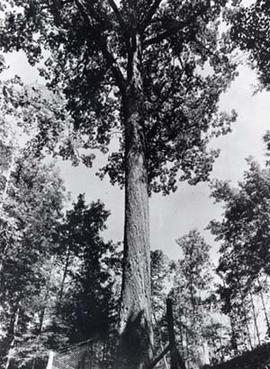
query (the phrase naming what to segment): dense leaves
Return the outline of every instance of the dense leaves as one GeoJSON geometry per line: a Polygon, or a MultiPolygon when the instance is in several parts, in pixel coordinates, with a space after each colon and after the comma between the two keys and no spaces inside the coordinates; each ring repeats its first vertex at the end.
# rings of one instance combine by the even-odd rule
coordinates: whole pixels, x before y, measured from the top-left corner
{"type": "Polygon", "coordinates": [[[205,337],[206,326],[210,323],[208,310],[210,305],[208,300],[212,293],[211,288],[212,273],[211,272],[211,265],[209,257],[210,246],[204,240],[197,230],[193,230],[176,241],[181,249],[182,256],[176,264],[174,282],[172,293],[177,303],[176,317],[179,336],[179,341],[180,347],[186,360],[191,363],[198,363],[203,360],[202,356],[203,345],[207,344],[207,339],[210,337],[205,337]]]}
{"type": "Polygon", "coordinates": [[[267,291],[267,284],[266,280],[269,273],[269,218],[269,172],[269,168],[261,169],[255,161],[248,160],[249,168],[244,174],[243,180],[234,188],[227,183],[217,181],[213,186],[212,195],[217,202],[223,202],[224,208],[224,213],[221,221],[212,221],[209,226],[212,232],[221,243],[220,253],[221,254],[217,271],[222,280],[219,290],[223,312],[229,316],[231,328],[231,342],[232,348],[236,353],[261,343],[261,333],[266,334],[269,329],[268,311],[266,307],[265,298],[267,291]],[[258,328],[258,304],[260,304],[262,314],[260,319],[265,321],[265,328],[258,328]],[[254,338],[251,334],[252,329],[256,333],[254,338]]]}
{"type": "Polygon", "coordinates": [[[86,205],[84,196],[80,195],[76,203],[74,203],[73,208],[67,212],[65,222],[60,226],[59,231],[60,239],[58,252],[63,267],[61,285],[59,295],[58,310],[57,314],[66,328],[66,334],[70,342],[78,342],[95,337],[107,336],[109,332],[113,330],[117,321],[118,313],[116,309],[120,296],[114,294],[113,285],[119,269],[116,265],[120,263],[120,256],[116,251],[116,246],[110,242],[105,242],[99,233],[105,228],[105,223],[110,213],[105,210],[104,206],[100,201],[86,205]]]}
{"type": "Polygon", "coordinates": [[[221,251],[222,253],[222,258],[220,262],[219,270],[224,271],[233,264],[238,263],[238,266],[234,268],[235,273],[241,273],[251,280],[262,273],[269,274],[269,204],[269,190],[270,182],[268,169],[260,169],[259,165],[253,161],[249,161],[249,170],[245,172],[243,181],[239,183],[239,188],[231,188],[228,183],[224,183],[217,181],[213,188],[212,194],[216,201],[223,201],[225,213],[222,221],[213,221],[210,226],[213,233],[222,243],[221,251]]]}
{"type": "MultiPolygon", "coordinates": [[[[141,48],[139,74],[142,81],[143,101],[143,124],[141,128],[145,137],[148,178],[152,190],[166,193],[176,189],[176,178],[194,183],[207,179],[218,151],[207,151],[207,145],[211,136],[227,133],[230,129],[229,123],[235,116],[220,114],[217,105],[220,95],[226,88],[235,75],[235,65],[229,61],[230,44],[226,35],[219,35],[219,16],[227,2],[223,0],[213,2],[203,1],[168,1],[164,3],[157,1],[147,2],[142,0],[135,9],[125,1],[121,1],[118,9],[114,1],[96,1],[92,4],[80,0],[72,1],[19,1],[5,2],[0,43],[4,51],[25,49],[30,63],[34,64],[40,60],[43,54],[48,56],[42,73],[47,77],[49,85],[56,90],[61,89],[67,97],[67,107],[73,117],[75,126],[81,133],[83,149],[98,148],[105,152],[113,137],[120,134],[120,142],[119,151],[111,154],[107,165],[100,174],[109,173],[112,183],[119,182],[123,184],[123,167],[125,141],[124,134],[125,124],[123,117],[128,86],[136,73],[136,68],[131,66],[135,35],[139,34],[141,48]]],[[[91,165],[93,156],[89,156],[87,163],[91,165]]]]}
{"type": "Polygon", "coordinates": [[[270,9],[270,3],[266,0],[256,0],[248,7],[242,7],[236,12],[232,18],[233,26],[232,33],[232,37],[237,44],[242,49],[240,50],[248,51],[252,67],[256,69],[262,88],[269,89],[270,84],[269,65],[270,67],[269,61],[270,45],[269,41],[270,9]]]}

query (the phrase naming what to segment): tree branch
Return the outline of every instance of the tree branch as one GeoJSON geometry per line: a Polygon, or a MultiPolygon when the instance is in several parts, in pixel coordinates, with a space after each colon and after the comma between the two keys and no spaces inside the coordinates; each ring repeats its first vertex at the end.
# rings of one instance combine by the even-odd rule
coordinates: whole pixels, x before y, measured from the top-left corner
{"type": "Polygon", "coordinates": [[[155,367],[158,362],[168,353],[171,348],[170,344],[168,344],[164,350],[158,355],[158,357],[151,362],[147,369],[151,369],[155,367]]]}
{"type": "Polygon", "coordinates": [[[197,18],[201,16],[204,13],[202,12],[208,8],[207,7],[205,7],[198,9],[197,12],[193,12],[188,18],[181,22],[177,22],[176,20],[172,26],[165,29],[155,36],[149,38],[144,41],[144,45],[147,46],[153,44],[158,43],[167,38],[174,35],[175,34],[184,28],[188,26],[193,22],[197,20],[197,18]]]}
{"type": "Polygon", "coordinates": [[[149,10],[146,14],[145,18],[143,19],[141,27],[143,31],[147,26],[148,26],[152,18],[159,7],[162,1],[163,0],[154,0],[149,10]]]}
{"type": "MultiPolygon", "coordinates": [[[[119,67],[117,62],[113,56],[108,49],[106,41],[92,23],[92,21],[87,10],[81,0],[74,0],[77,7],[92,33],[95,39],[96,40],[102,54],[108,65],[111,69],[114,77],[119,88],[122,93],[125,93],[125,79],[119,67]]],[[[91,15],[96,19],[94,14],[91,15]]]]}
{"type": "Polygon", "coordinates": [[[118,20],[118,21],[123,33],[125,34],[126,32],[126,26],[124,21],[114,0],[107,0],[111,8],[115,14],[118,20]]]}

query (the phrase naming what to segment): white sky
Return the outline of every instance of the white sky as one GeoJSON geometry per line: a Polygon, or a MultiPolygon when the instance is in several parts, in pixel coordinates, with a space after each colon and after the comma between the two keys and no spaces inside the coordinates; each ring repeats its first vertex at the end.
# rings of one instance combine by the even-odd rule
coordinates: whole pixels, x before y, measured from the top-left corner
{"type": "MultiPolygon", "coordinates": [[[[212,178],[231,180],[235,185],[247,167],[244,159],[251,155],[258,161],[263,164],[265,160],[264,156],[265,148],[261,138],[269,127],[269,109],[270,93],[265,92],[253,95],[256,74],[247,67],[241,67],[239,76],[233,83],[230,89],[222,98],[220,104],[222,108],[228,110],[235,109],[239,116],[233,127],[233,132],[223,137],[216,139],[212,146],[220,148],[222,151],[214,166],[212,178]]],[[[203,231],[210,220],[219,217],[222,211],[220,205],[214,205],[213,200],[209,198],[208,184],[200,184],[196,186],[190,186],[184,183],[180,183],[177,192],[168,196],[154,195],[150,200],[151,230],[151,244],[153,249],[163,249],[172,258],[178,258],[180,254],[175,240],[194,228],[202,232],[208,242],[213,245],[213,259],[217,257],[216,252],[218,248],[208,231],[203,231]]],[[[66,187],[71,193],[74,200],[79,193],[86,193],[87,201],[93,201],[99,198],[105,203],[107,209],[111,210],[111,215],[108,222],[108,229],[105,234],[107,238],[117,241],[122,240],[123,232],[123,217],[124,211],[123,192],[116,187],[109,184],[108,179],[101,181],[95,175],[95,168],[89,170],[83,166],[74,168],[67,162],[59,162],[62,175],[65,181],[66,187]]],[[[5,77],[11,76],[15,73],[21,76],[26,83],[34,83],[39,79],[37,71],[29,66],[22,54],[16,54],[6,58],[11,68],[5,73],[5,77]]],[[[96,160],[96,169],[100,164],[96,160]]]]}

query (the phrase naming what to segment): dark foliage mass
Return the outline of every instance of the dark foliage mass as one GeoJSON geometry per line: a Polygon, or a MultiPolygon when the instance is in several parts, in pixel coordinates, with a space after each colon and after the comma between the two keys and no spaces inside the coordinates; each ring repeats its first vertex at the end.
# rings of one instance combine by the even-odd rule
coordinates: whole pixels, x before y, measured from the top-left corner
{"type": "MultiPolygon", "coordinates": [[[[125,112],[125,101],[131,79],[136,78],[136,71],[131,64],[136,45],[135,34],[139,34],[141,46],[139,58],[139,70],[143,100],[143,123],[141,127],[145,145],[149,184],[152,190],[166,193],[176,189],[177,178],[195,183],[200,180],[206,180],[218,151],[206,149],[210,137],[230,132],[230,123],[236,116],[218,112],[218,102],[220,94],[226,89],[235,75],[235,64],[230,61],[228,54],[232,50],[227,34],[219,35],[219,16],[228,1],[178,1],[172,0],[160,5],[161,1],[141,1],[135,9],[122,0],[118,9],[113,1],[96,1],[92,3],[81,1],[18,1],[5,1],[8,5],[4,10],[5,18],[0,36],[0,46],[6,51],[25,49],[31,64],[35,64],[41,60],[44,51],[49,51],[50,55],[46,60],[41,72],[48,80],[51,89],[63,91],[67,99],[67,107],[73,117],[75,126],[81,133],[83,149],[98,148],[107,153],[109,143],[117,136],[120,136],[119,150],[111,153],[107,165],[101,170],[100,175],[109,174],[112,182],[123,184],[124,173],[125,123],[123,119],[125,112]]],[[[91,165],[94,155],[83,158],[86,164],[91,165]]],[[[61,155],[69,157],[70,146],[61,155]]]]}
{"type": "Polygon", "coordinates": [[[242,7],[233,17],[232,38],[242,50],[250,52],[249,53],[251,64],[256,70],[263,89],[264,88],[269,89],[270,85],[270,76],[269,72],[270,68],[270,60],[269,56],[270,50],[270,27],[269,29],[270,21],[270,5],[268,0],[257,0],[249,7],[242,7]]]}
{"type": "MultiPolygon", "coordinates": [[[[118,271],[116,266],[120,261],[120,255],[117,254],[115,245],[111,242],[105,242],[99,233],[105,228],[105,223],[109,215],[109,213],[101,202],[97,201],[87,205],[85,201],[84,196],[80,195],[72,210],[67,211],[65,222],[58,229],[60,238],[57,252],[63,264],[63,272],[56,316],[65,327],[63,333],[69,337],[70,343],[84,341],[90,338],[96,337],[107,336],[115,327],[118,316],[116,308],[119,297],[113,289],[118,271]]],[[[60,333],[59,329],[55,333],[60,333]]]]}

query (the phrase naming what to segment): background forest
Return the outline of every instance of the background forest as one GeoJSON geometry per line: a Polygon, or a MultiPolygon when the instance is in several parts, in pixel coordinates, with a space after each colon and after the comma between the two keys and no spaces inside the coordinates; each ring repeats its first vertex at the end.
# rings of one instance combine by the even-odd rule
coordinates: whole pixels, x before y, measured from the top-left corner
{"type": "MultiPolygon", "coordinates": [[[[91,167],[97,148],[105,154],[113,150],[106,165],[98,172],[101,179],[108,173],[112,183],[123,185],[123,149],[125,140],[122,135],[118,141],[110,138],[119,135],[117,121],[122,112],[118,100],[118,92],[109,89],[111,75],[105,78],[105,67],[90,70],[86,85],[83,65],[73,65],[73,61],[90,57],[71,48],[84,37],[79,28],[75,39],[66,39],[66,53],[56,45],[64,41],[50,27],[55,23],[56,29],[65,28],[64,3],[48,2],[48,6],[54,17],[38,35],[53,52],[45,61],[39,58],[42,51],[32,34],[40,25],[34,2],[10,3],[4,7],[0,43],[3,53],[0,60],[1,77],[0,176],[0,366],[6,369],[24,368],[38,369],[47,362],[49,350],[62,351],[69,347],[78,347],[89,340],[113,340],[117,335],[120,320],[123,253],[122,241],[108,239],[105,232],[110,218],[110,211],[101,199],[93,198],[88,202],[84,194],[70,194],[61,175],[61,159],[67,159],[73,164],[91,167]],[[50,82],[47,87],[41,84],[25,84],[18,75],[6,78],[8,66],[4,59],[21,48],[25,50],[31,65],[41,62],[41,74],[50,82]],[[91,115],[85,99],[86,90],[95,116],[91,115]],[[87,129],[88,120],[93,121],[94,131],[87,129]],[[20,13],[20,5],[27,13],[20,13]],[[68,72],[62,72],[68,64],[68,72]]],[[[154,354],[161,352],[167,344],[166,299],[170,297],[173,303],[177,346],[188,369],[221,363],[268,343],[270,339],[269,281],[270,267],[269,241],[270,233],[270,171],[269,167],[270,133],[266,131],[261,140],[265,148],[265,165],[261,165],[253,158],[247,158],[247,169],[242,171],[240,181],[236,184],[217,179],[209,181],[211,201],[219,205],[223,214],[211,220],[206,227],[213,237],[213,242],[196,228],[178,236],[176,258],[170,258],[164,250],[156,250],[152,244],[151,259],[151,315],[155,339],[154,354]],[[218,257],[213,250],[213,245],[219,248],[218,257]]],[[[269,89],[269,5],[263,0],[241,6],[241,1],[234,1],[223,11],[226,1],[210,5],[203,1],[183,3],[192,25],[168,23],[179,2],[169,1],[168,14],[162,10],[154,20],[147,43],[164,35],[160,30],[164,28],[172,49],[164,48],[159,59],[159,48],[153,47],[146,56],[144,80],[147,92],[146,111],[153,126],[144,128],[151,148],[148,159],[149,191],[167,193],[176,191],[176,172],[181,169],[180,181],[188,180],[191,186],[208,179],[219,150],[206,150],[209,139],[232,132],[237,113],[219,112],[219,99],[239,73],[241,63],[251,66],[257,73],[257,93],[269,89]],[[220,30],[220,15],[230,31],[222,33],[220,44],[216,43],[214,34],[220,30]],[[170,68],[165,67],[171,52],[180,62],[170,68]],[[167,73],[163,79],[156,65],[152,65],[149,60],[160,62],[167,73]],[[171,94],[185,105],[180,112],[171,99],[171,94]],[[177,41],[174,32],[180,31],[179,24],[183,29],[183,39],[177,41]],[[195,39],[203,29],[205,45],[195,39]],[[178,117],[185,134],[178,135],[178,117]],[[212,68],[210,76],[204,71],[205,63],[212,68]],[[192,33],[193,21],[197,24],[196,36],[192,33]],[[178,96],[185,90],[185,102],[178,96]],[[190,118],[196,127],[187,125],[190,118]],[[150,82],[153,73],[157,76],[150,82]],[[166,126],[159,126],[161,120],[166,126]]],[[[114,35],[110,40],[122,59],[121,40],[114,35]]],[[[71,11],[66,17],[76,25],[77,15],[71,11]]],[[[160,363],[161,368],[169,368],[169,360],[165,357],[160,363]]],[[[102,33],[110,32],[111,28],[102,20],[102,33]]],[[[91,47],[98,48],[96,40],[91,40],[91,47]]],[[[69,1],[67,10],[73,9],[69,1]]],[[[92,57],[97,62],[94,51],[92,57]]]]}

